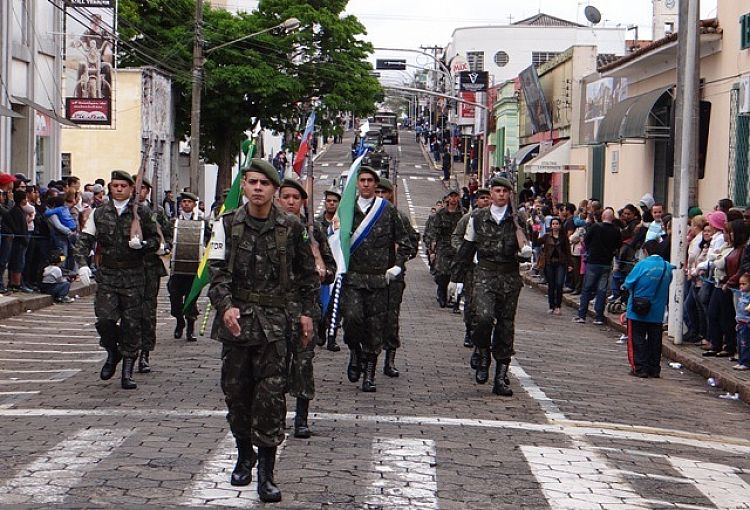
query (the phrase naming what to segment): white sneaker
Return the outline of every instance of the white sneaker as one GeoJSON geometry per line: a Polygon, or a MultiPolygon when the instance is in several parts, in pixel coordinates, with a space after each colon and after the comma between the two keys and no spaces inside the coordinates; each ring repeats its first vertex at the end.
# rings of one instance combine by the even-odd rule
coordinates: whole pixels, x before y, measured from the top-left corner
{"type": "Polygon", "coordinates": [[[750,367],[747,366],[742,364],[738,364],[731,367],[735,370],[741,371],[750,370],[750,367]]]}

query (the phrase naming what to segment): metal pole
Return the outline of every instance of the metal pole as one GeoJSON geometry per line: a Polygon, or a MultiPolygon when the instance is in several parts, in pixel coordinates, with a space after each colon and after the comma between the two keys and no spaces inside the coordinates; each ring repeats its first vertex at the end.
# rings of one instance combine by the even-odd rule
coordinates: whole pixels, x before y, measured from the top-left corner
{"type": "Polygon", "coordinates": [[[671,263],[677,267],[673,275],[672,299],[669,311],[670,334],[677,345],[683,343],[683,307],[685,283],[684,267],[686,260],[686,241],[690,175],[690,163],[697,149],[692,143],[694,132],[694,124],[692,120],[693,105],[698,99],[694,76],[698,59],[696,51],[698,32],[699,10],[699,0],[685,0],[683,4],[685,8],[681,9],[679,24],[680,28],[679,49],[684,66],[678,78],[679,108],[679,117],[681,137],[677,141],[679,149],[679,177],[675,183],[675,202],[678,208],[674,211],[672,227],[671,263]]]}
{"type": "Polygon", "coordinates": [[[200,196],[199,181],[200,141],[201,106],[201,98],[203,71],[203,0],[196,0],[192,78],[191,132],[190,143],[191,147],[190,154],[190,191],[200,196]]]}

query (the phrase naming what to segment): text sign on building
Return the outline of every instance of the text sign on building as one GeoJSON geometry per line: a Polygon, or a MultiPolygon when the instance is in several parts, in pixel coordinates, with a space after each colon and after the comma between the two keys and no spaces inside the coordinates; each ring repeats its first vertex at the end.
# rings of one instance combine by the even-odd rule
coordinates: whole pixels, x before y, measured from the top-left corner
{"type": "Polygon", "coordinates": [[[115,15],[114,2],[110,0],[69,0],[68,4],[66,24],[65,96],[66,100],[66,118],[79,125],[112,125],[112,115],[111,106],[114,95],[113,82],[116,58],[114,24],[115,15]]]}
{"type": "Polygon", "coordinates": [[[488,83],[489,79],[487,71],[464,71],[459,74],[460,91],[473,92],[485,92],[488,87],[488,83]]]}
{"type": "Polygon", "coordinates": [[[406,70],[406,61],[402,59],[376,59],[376,70],[406,70]]]}
{"type": "MultiPolygon", "coordinates": [[[[460,118],[474,118],[476,114],[476,109],[475,105],[462,102],[460,105],[460,118]]],[[[473,92],[461,92],[461,98],[467,101],[476,102],[476,94],[473,92]]]]}

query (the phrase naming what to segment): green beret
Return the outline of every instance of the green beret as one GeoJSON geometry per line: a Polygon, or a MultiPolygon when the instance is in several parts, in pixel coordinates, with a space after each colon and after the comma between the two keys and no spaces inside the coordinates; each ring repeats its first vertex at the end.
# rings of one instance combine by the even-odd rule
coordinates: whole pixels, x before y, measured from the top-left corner
{"type": "Polygon", "coordinates": [[[490,188],[499,186],[504,187],[511,191],[513,190],[513,186],[511,182],[507,178],[501,177],[494,177],[490,183],[490,188]]]}
{"type": "Polygon", "coordinates": [[[192,193],[188,192],[182,192],[180,195],[180,200],[183,200],[188,199],[193,201],[197,203],[199,200],[198,196],[192,193]]]}
{"type": "Polygon", "coordinates": [[[374,176],[376,183],[380,183],[380,177],[377,171],[373,168],[369,166],[361,166],[360,169],[360,174],[364,173],[368,173],[374,176]]]}
{"type": "MultiPolygon", "coordinates": [[[[142,185],[144,185],[148,187],[150,189],[152,189],[152,185],[150,180],[146,177],[144,176],[142,179],[142,185]]],[[[132,176],[134,183],[137,181],[137,175],[132,175],[132,176]]]]}
{"type": "Polygon", "coordinates": [[[284,178],[279,187],[282,188],[288,187],[296,189],[300,194],[303,199],[307,199],[308,195],[306,191],[302,185],[298,181],[291,178],[284,178]]]}
{"type": "Polygon", "coordinates": [[[698,207],[696,206],[692,206],[694,207],[690,207],[688,213],[688,217],[691,219],[696,216],[701,215],[703,214],[702,210],[698,207]]]}
{"type": "Polygon", "coordinates": [[[325,191],[324,192],[324,197],[326,197],[330,195],[337,197],[337,198],[340,202],[341,198],[341,194],[334,190],[330,189],[325,191]]]}
{"type": "Polygon", "coordinates": [[[281,183],[277,170],[269,163],[263,159],[259,158],[252,158],[249,164],[243,168],[243,174],[250,172],[257,172],[264,175],[278,188],[281,183]]]}
{"type": "Polygon", "coordinates": [[[477,188],[476,195],[477,197],[484,196],[489,196],[490,194],[490,190],[486,188],[479,188],[478,190],[477,188]]]}
{"type": "Polygon", "coordinates": [[[135,181],[129,173],[125,171],[121,170],[113,170],[111,174],[111,181],[117,180],[126,181],[131,185],[135,185],[135,181]]]}
{"type": "Polygon", "coordinates": [[[393,192],[394,190],[393,186],[389,179],[385,178],[380,178],[377,187],[388,191],[393,192]]]}

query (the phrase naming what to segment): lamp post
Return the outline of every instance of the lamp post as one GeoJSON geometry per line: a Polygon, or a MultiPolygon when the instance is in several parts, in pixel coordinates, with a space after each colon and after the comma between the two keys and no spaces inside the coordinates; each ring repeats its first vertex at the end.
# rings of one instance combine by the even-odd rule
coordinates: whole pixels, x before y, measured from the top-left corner
{"type": "Polygon", "coordinates": [[[196,17],[195,40],[193,56],[192,83],[191,125],[190,148],[190,191],[199,195],[199,178],[198,171],[200,156],[201,95],[203,76],[203,66],[204,58],[217,50],[277,29],[281,29],[285,32],[296,30],[300,25],[300,21],[295,18],[290,18],[274,26],[227,42],[203,51],[202,12],[202,0],[198,0],[196,6],[196,17]]]}

